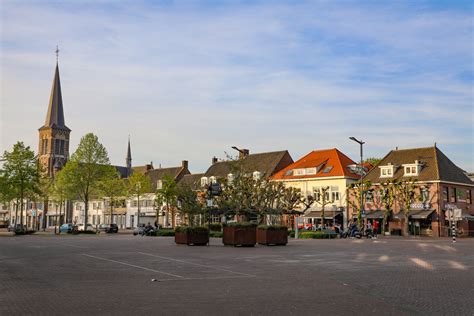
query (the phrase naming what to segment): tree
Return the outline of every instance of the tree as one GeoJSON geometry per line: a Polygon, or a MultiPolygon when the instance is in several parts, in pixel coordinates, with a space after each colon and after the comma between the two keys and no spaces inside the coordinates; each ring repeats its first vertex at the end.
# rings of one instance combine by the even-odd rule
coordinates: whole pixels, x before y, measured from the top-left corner
{"type": "Polygon", "coordinates": [[[188,225],[192,227],[199,223],[198,218],[199,215],[204,214],[205,210],[205,206],[199,198],[197,192],[193,190],[190,186],[181,184],[177,186],[177,193],[178,209],[184,219],[188,221],[188,225]]]}
{"type": "Polygon", "coordinates": [[[177,184],[173,177],[168,175],[164,175],[161,188],[157,189],[156,194],[156,198],[155,200],[157,205],[161,205],[165,204],[167,217],[165,222],[167,223],[169,214],[171,213],[171,224],[174,229],[175,225],[175,208],[177,204],[178,190],[177,184]]]}
{"type": "Polygon", "coordinates": [[[140,198],[143,194],[151,192],[151,182],[149,178],[145,175],[137,172],[132,174],[129,178],[127,188],[129,196],[137,198],[138,202],[138,209],[137,226],[141,225],[140,224],[140,198]]]}
{"type": "MultiPolygon", "coordinates": [[[[110,166],[106,171],[104,178],[100,181],[99,186],[99,193],[100,197],[104,197],[109,199],[110,215],[110,223],[113,223],[113,208],[117,203],[120,197],[126,196],[127,191],[126,186],[124,180],[120,178],[120,175],[114,167],[110,166]]],[[[104,217],[105,215],[105,203],[104,205],[104,217]]]]}
{"type": "Polygon", "coordinates": [[[384,214],[382,228],[382,232],[385,233],[389,217],[392,213],[395,200],[396,196],[396,192],[398,183],[396,180],[388,180],[380,184],[379,195],[380,193],[382,205],[384,206],[384,214]]]}
{"type": "MultiPolygon", "coordinates": [[[[13,146],[13,150],[11,152],[5,151],[2,157],[2,161],[4,162],[2,176],[6,186],[10,192],[3,193],[8,197],[15,197],[20,203],[20,222],[23,226],[23,220],[24,202],[25,196],[39,192],[39,171],[37,158],[29,146],[25,146],[24,143],[19,141],[13,146]]],[[[18,215],[17,211],[15,217],[17,222],[18,215]]]]}
{"type": "Polygon", "coordinates": [[[48,196],[59,205],[59,219],[55,226],[55,231],[56,233],[56,228],[61,226],[63,222],[62,221],[62,215],[63,207],[68,198],[74,198],[74,196],[70,196],[67,189],[67,185],[66,180],[63,173],[59,172],[56,176],[50,187],[48,191],[48,196]]]}
{"type": "Polygon", "coordinates": [[[407,237],[409,234],[409,227],[408,223],[411,203],[412,204],[417,197],[416,190],[417,186],[416,184],[416,180],[412,178],[408,178],[410,179],[399,181],[396,183],[397,193],[398,200],[401,205],[403,209],[404,219],[404,232],[407,237]]]}
{"type": "Polygon", "coordinates": [[[359,183],[353,183],[348,185],[347,190],[347,198],[348,196],[347,202],[356,212],[358,227],[362,228],[363,225],[362,220],[362,208],[365,204],[367,193],[372,190],[372,183],[369,181],[362,183],[362,187],[359,183]],[[361,193],[362,195],[362,204],[361,201],[361,193]]]}
{"type": "Polygon", "coordinates": [[[314,199],[315,203],[320,205],[321,207],[321,225],[324,226],[325,209],[326,205],[328,205],[334,203],[334,199],[330,198],[329,194],[329,190],[330,188],[331,187],[327,186],[321,188],[317,191],[318,197],[314,199]]]}
{"type": "Polygon", "coordinates": [[[366,158],[364,161],[364,163],[369,163],[374,166],[378,164],[382,159],[381,158],[371,157],[370,158],[366,158]]]}
{"type": "Polygon", "coordinates": [[[63,183],[68,195],[79,199],[84,202],[85,206],[84,221],[84,227],[87,227],[88,217],[89,200],[99,194],[99,187],[102,180],[107,176],[110,164],[106,148],[100,143],[97,136],[90,132],[81,138],[78,148],[64,167],[59,173],[63,179],[63,183]]]}

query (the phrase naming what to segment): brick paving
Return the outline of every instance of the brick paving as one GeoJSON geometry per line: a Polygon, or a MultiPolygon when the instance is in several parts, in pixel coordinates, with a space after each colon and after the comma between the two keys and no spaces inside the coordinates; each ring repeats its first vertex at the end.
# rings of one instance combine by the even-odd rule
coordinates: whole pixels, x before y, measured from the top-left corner
{"type": "Polygon", "coordinates": [[[285,247],[234,248],[221,246],[221,239],[212,239],[210,247],[191,247],[175,245],[172,238],[104,234],[100,236],[24,236],[0,238],[0,314],[42,315],[71,314],[103,314],[126,315],[134,313],[201,315],[259,315],[268,314],[279,315],[372,314],[399,315],[474,315],[474,239],[461,239],[454,246],[448,239],[311,240],[293,240],[285,247]]]}

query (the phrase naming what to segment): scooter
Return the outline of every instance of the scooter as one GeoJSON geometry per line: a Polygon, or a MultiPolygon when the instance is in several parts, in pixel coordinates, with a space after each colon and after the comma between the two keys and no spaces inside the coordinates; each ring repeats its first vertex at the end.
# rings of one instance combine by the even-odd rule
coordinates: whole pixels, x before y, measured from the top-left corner
{"type": "Polygon", "coordinates": [[[362,236],[361,232],[357,229],[354,229],[350,230],[346,230],[340,234],[342,238],[347,238],[347,237],[351,238],[355,238],[360,239],[362,236]]]}

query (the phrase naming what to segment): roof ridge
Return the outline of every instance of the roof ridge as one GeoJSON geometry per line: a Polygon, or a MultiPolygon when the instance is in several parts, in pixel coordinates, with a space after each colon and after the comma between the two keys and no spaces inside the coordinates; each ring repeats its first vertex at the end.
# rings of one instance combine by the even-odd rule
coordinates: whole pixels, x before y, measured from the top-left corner
{"type": "Polygon", "coordinates": [[[433,147],[434,151],[434,157],[436,166],[435,171],[436,169],[436,174],[437,180],[441,180],[440,172],[439,167],[438,155],[438,151],[436,146],[433,147]]]}
{"type": "Polygon", "coordinates": [[[393,150],[393,149],[390,151],[401,151],[414,150],[427,149],[438,148],[435,146],[428,146],[426,147],[419,147],[411,148],[401,149],[397,149],[393,150]]]}

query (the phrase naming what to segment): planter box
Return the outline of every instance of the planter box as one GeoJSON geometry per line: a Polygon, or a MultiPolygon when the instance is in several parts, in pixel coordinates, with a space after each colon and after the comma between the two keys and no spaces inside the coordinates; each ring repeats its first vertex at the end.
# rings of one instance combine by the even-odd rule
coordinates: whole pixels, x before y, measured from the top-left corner
{"type": "Polygon", "coordinates": [[[223,226],[223,241],[224,245],[243,246],[255,246],[256,242],[256,226],[223,226]]]}
{"type": "Polygon", "coordinates": [[[257,242],[258,244],[267,245],[286,245],[288,242],[288,232],[289,231],[285,230],[257,229],[257,242]]]}
{"type": "Polygon", "coordinates": [[[208,232],[175,232],[175,242],[176,244],[197,245],[205,245],[209,243],[209,236],[208,232]]]}

